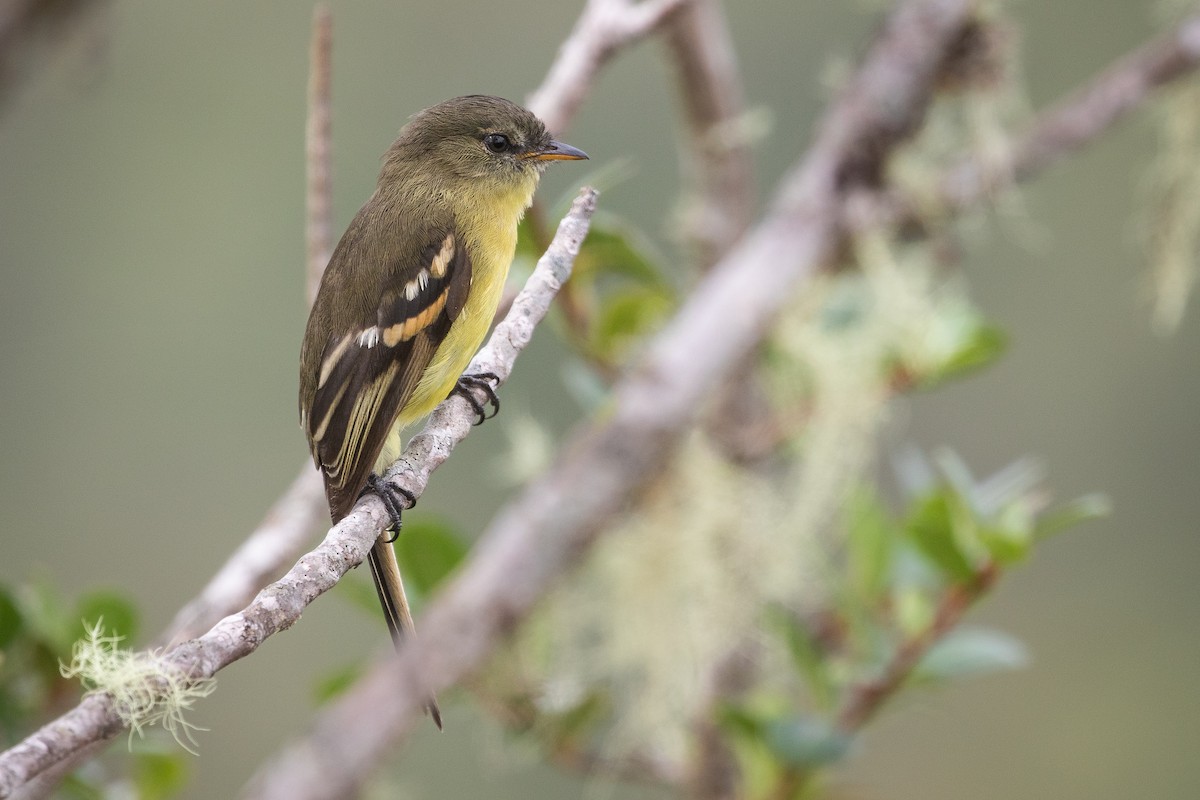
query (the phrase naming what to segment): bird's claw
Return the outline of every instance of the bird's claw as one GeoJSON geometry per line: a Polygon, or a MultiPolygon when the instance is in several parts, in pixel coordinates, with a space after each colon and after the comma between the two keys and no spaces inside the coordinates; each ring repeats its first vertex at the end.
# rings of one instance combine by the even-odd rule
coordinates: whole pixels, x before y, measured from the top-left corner
{"type": "Polygon", "coordinates": [[[385,530],[390,534],[386,541],[390,544],[398,538],[402,525],[401,515],[404,508],[413,508],[416,503],[416,496],[407,490],[385,481],[377,474],[371,473],[360,496],[370,493],[375,494],[382,501],[389,516],[390,524],[385,530]],[[401,497],[405,502],[401,503],[401,497]]]}
{"type": "Polygon", "coordinates": [[[500,403],[496,390],[500,381],[499,376],[491,372],[483,372],[472,374],[464,374],[458,380],[451,394],[463,397],[471,407],[476,416],[475,425],[479,425],[499,413],[500,403]],[[481,391],[485,396],[485,400],[482,404],[474,394],[475,390],[481,391]],[[486,412],[490,406],[491,414],[486,412]]]}

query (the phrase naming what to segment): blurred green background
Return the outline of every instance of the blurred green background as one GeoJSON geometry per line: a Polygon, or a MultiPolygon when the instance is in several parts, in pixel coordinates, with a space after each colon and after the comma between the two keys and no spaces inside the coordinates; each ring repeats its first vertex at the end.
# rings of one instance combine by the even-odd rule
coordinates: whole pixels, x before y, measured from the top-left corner
{"type": "MultiPolygon", "coordinates": [[[[306,457],[294,403],[298,347],[303,325],[303,137],[310,6],[293,2],[118,0],[37,67],[0,112],[0,431],[6,457],[0,460],[0,581],[42,577],[70,592],[117,586],[142,606],[146,634],[160,630],[258,520],[306,457]]],[[[1200,316],[1194,307],[1171,338],[1152,335],[1134,211],[1155,138],[1144,116],[1038,180],[1025,194],[1029,220],[969,239],[965,263],[976,302],[1012,335],[1012,350],[995,369],[935,393],[910,397],[897,405],[890,442],[953,446],[983,475],[1029,452],[1044,459],[1060,498],[1102,489],[1115,502],[1113,516],[1042,548],[973,616],[1024,638],[1034,657],[1028,670],[910,696],[872,728],[840,779],[849,796],[882,799],[1053,797],[1099,799],[1200,797],[1200,770],[1192,759],[1200,733],[1198,591],[1192,576],[1200,564],[1200,316]]],[[[334,2],[335,210],[339,231],[372,188],[379,157],[409,113],[451,95],[480,92],[521,99],[538,84],[579,11],[575,4],[516,0],[500,5],[454,1],[438,3],[334,2]]],[[[190,717],[204,732],[188,798],[226,797],[309,716],[317,679],[386,645],[381,623],[336,592],[313,605],[301,623],[219,677],[219,690],[190,717]]],[[[859,54],[876,21],[861,5],[760,0],[729,4],[750,104],[770,111],[774,128],[755,153],[763,194],[808,141],[827,92],[822,79],[830,62],[859,54]]],[[[604,72],[567,139],[590,152],[595,166],[632,158],[636,176],[602,196],[603,207],[650,223],[649,233],[661,237],[678,188],[673,86],[661,46],[646,44],[625,55],[604,72]]],[[[460,703],[451,702],[445,735],[425,724],[400,758],[396,775],[405,797],[577,797],[584,784],[546,767],[460,703]]],[[[1154,32],[1154,3],[1125,0],[1015,3],[1030,99],[1039,108],[1154,32]]],[[[493,469],[508,441],[495,422],[474,434],[434,480],[420,508],[477,532],[507,495],[493,469]]],[[[507,418],[531,411],[558,430],[578,415],[561,383],[561,351],[547,332],[503,391],[507,418]]],[[[557,167],[543,184],[551,200],[577,185],[585,171],[557,167]]]]}

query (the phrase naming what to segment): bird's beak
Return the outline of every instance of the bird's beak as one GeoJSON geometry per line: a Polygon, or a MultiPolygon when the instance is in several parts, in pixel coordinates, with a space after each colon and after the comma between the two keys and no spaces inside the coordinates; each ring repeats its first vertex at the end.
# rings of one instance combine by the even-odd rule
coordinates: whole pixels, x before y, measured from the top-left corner
{"type": "Polygon", "coordinates": [[[556,141],[551,141],[545,148],[528,153],[528,158],[539,161],[560,160],[579,160],[588,159],[587,154],[581,150],[570,145],[556,141]]]}

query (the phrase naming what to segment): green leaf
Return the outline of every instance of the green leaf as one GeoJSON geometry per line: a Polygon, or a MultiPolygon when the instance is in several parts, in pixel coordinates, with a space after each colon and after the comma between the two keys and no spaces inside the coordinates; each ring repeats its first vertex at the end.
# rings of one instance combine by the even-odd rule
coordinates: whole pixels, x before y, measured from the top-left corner
{"type": "Polygon", "coordinates": [[[65,777],[58,788],[58,793],[54,796],[72,800],[105,800],[106,795],[103,789],[84,779],[74,773],[65,777]]]}
{"type": "Polygon", "coordinates": [[[19,597],[19,603],[25,625],[36,641],[61,660],[69,659],[80,621],[73,613],[68,612],[65,599],[58,590],[45,581],[38,581],[24,586],[19,597]]]}
{"type": "Polygon", "coordinates": [[[997,562],[1005,565],[1015,563],[1022,560],[1028,556],[1032,543],[1032,529],[1016,525],[983,526],[979,531],[979,538],[986,548],[990,556],[997,562]]]}
{"type": "Polygon", "coordinates": [[[1007,347],[1008,338],[1004,331],[998,327],[977,319],[975,324],[964,334],[964,338],[957,348],[931,375],[925,376],[921,386],[954,378],[960,377],[989,365],[1001,356],[1007,347]]]}
{"type": "Polygon", "coordinates": [[[854,592],[862,602],[872,606],[879,599],[886,589],[891,570],[895,536],[892,523],[886,511],[873,492],[864,486],[851,493],[847,506],[847,548],[849,577],[854,592]]]}
{"type": "Polygon", "coordinates": [[[142,752],[135,756],[134,776],[138,791],[139,800],[164,800],[181,792],[187,783],[188,773],[187,764],[181,756],[175,753],[150,753],[142,752]]]}
{"type": "MultiPolygon", "coordinates": [[[[1023,457],[1009,464],[980,482],[972,482],[970,495],[980,516],[991,517],[1004,513],[1012,515],[1014,509],[1028,522],[1030,503],[1022,502],[1038,492],[1046,478],[1045,468],[1038,459],[1023,457]]],[[[939,463],[945,470],[954,460],[962,461],[950,451],[939,453],[939,463]]],[[[959,468],[966,473],[965,464],[959,468]]]]}
{"type": "Polygon", "coordinates": [[[930,681],[956,679],[1002,671],[1009,671],[1021,668],[1028,664],[1029,656],[1025,647],[1019,640],[1004,632],[987,628],[967,627],[953,630],[931,647],[914,670],[913,679],[920,681],[930,681]]]}
{"type": "Polygon", "coordinates": [[[665,292],[667,286],[656,260],[649,255],[652,249],[648,242],[630,225],[609,214],[603,214],[596,217],[582,246],[575,275],[585,279],[593,279],[599,275],[618,275],[631,279],[640,285],[656,287],[665,292]]]}
{"type": "Polygon", "coordinates": [[[793,768],[804,769],[826,765],[840,760],[847,753],[852,740],[848,735],[836,729],[826,719],[810,716],[799,716],[791,718],[770,721],[766,724],[763,740],[772,753],[783,763],[793,768]]]}
{"type": "Polygon", "coordinates": [[[435,518],[420,517],[411,521],[406,521],[403,529],[395,544],[399,563],[406,585],[410,584],[423,596],[428,596],[432,591],[463,559],[467,551],[467,547],[448,523],[435,518]]]}
{"type": "Polygon", "coordinates": [[[632,344],[657,327],[669,314],[673,307],[673,301],[671,297],[659,289],[639,286],[611,292],[607,295],[590,332],[591,345],[597,353],[612,360],[619,360],[632,344]]]}
{"type": "Polygon", "coordinates": [[[4,587],[0,587],[0,649],[8,647],[20,633],[23,626],[21,614],[17,604],[10,593],[4,587]]]}
{"type": "Polygon", "coordinates": [[[1034,538],[1040,541],[1084,522],[1105,517],[1111,513],[1111,503],[1108,497],[1102,494],[1097,493],[1083,496],[1061,506],[1041,516],[1037,521],[1034,528],[1034,538]]]}
{"type": "Polygon", "coordinates": [[[765,742],[767,719],[743,707],[724,704],[717,712],[716,721],[726,735],[736,755],[741,776],[742,791],[739,796],[750,798],[763,797],[765,792],[777,781],[780,771],[777,757],[767,746],[765,742]]]}
{"type": "Polygon", "coordinates": [[[344,666],[326,674],[319,679],[314,689],[315,698],[318,704],[324,703],[343,693],[347,689],[359,678],[363,670],[362,665],[357,663],[344,666]]]}
{"type": "Polygon", "coordinates": [[[610,704],[607,698],[599,692],[589,692],[580,702],[565,710],[551,714],[543,713],[543,720],[537,724],[549,723],[553,730],[553,741],[560,743],[587,736],[591,728],[610,711],[610,704]]]}
{"type": "Polygon", "coordinates": [[[898,588],[893,599],[894,607],[894,616],[901,630],[908,636],[920,635],[929,628],[934,618],[934,603],[927,590],[918,586],[909,585],[898,588]]]}
{"type": "Polygon", "coordinates": [[[727,732],[738,735],[751,741],[762,741],[765,733],[766,721],[742,707],[733,705],[723,705],[718,714],[718,724],[727,732]]]}
{"type": "Polygon", "coordinates": [[[770,618],[776,621],[793,662],[805,680],[817,703],[823,708],[830,708],[835,698],[834,684],[831,674],[826,652],[803,623],[786,612],[781,610],[771,614],[770,618]]]}
{"type": "Polygon", "coordinates": [[[970,580],[975,574],[974,564],[962,548],[964,537],[959,529],[965,522],[962,508],[953,490],[948,487],[942,487],[917,501],[906,526],[910,538],[924,554],[947,574],[957,580],[962,581],[970,580]]]}
{"type": "Polygon", "coordinates": [[[95,591],[84,596],[77,604],[76,615],[88,628],[102,620],[104,629],[109,635],[122,636],[127,643],[136,637],[138,625],[138,615],[136,610],[126,598],[114,591],[95,591]]]}

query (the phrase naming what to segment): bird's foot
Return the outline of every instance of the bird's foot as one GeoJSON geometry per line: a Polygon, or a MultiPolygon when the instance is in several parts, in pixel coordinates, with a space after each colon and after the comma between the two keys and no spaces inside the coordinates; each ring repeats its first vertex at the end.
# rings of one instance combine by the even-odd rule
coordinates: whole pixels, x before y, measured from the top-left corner
{"type": "Polygon", "coordinates": [[[459,395],[467,401],[476,415],[475,425],[479,425],[499,412],[500,404],[496,391],[500,381],[499,376],[491,372],[483,372],[472,374],[465,374],[460,377],[450,395],[459,395]],[[474,394],[477,389],[484,394],[485,400],[481,403],[474,394]],[[491,413],[486,413],[490,406],[491,413]]]}
{"type": "Polygon", "coordinates": [[[415,496],[407,490],[396,486],[383,480],[378,474],[371,473],[360,496],[369,493],[375,494],[383,502],[391,523],[385,531],[389,533],[388,542],[394,542],[399,535],[402,525],[401,515],[404,508],[411,508],[415,506],[416,500],[415,496]]]}

